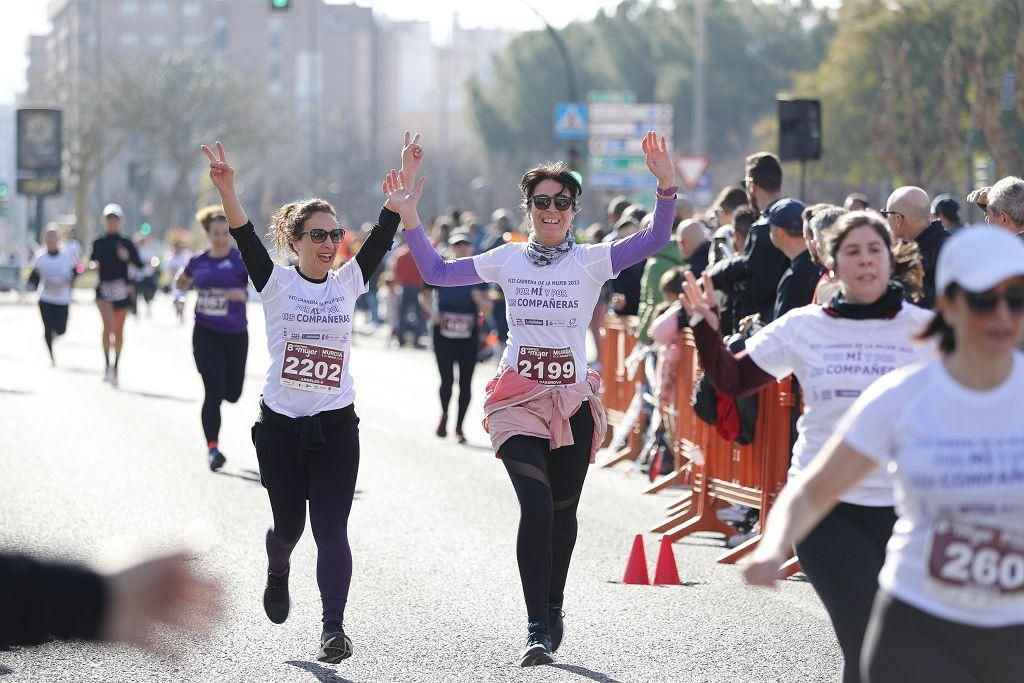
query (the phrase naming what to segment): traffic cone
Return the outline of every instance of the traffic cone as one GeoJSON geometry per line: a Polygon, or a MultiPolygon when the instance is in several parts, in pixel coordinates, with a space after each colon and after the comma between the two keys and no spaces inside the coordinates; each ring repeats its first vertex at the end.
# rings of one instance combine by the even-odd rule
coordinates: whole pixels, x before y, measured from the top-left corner
{"type": "Polygon", "coordinates": [[[634,540],[622,581],[623,584],[645,585],[649,585],[650,583],[642,535],[638,533],[634,540]]]}
{"type": "Polygon", "coordinates": [[[673,549],[672,540],[667,536],[663,536],[661,540],[655,575],[653,585],[681,585],[673,549]]]}

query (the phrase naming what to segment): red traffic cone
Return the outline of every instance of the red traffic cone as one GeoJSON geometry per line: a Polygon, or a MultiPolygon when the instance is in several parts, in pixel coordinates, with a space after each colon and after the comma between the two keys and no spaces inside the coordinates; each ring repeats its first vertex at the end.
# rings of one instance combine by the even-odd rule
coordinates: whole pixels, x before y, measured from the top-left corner
{"type": "Polygon", "coordinates": [[[655,575],[653,585],[681,585],[671,539],[667,536],[663,536],[661,540],[655,575]]]}
{"type": "Polygon", "coordinates": [[[649,585],[650,583],[642,535],[638,533],[634,540],[622,581],[623,584],[649,585]]]}

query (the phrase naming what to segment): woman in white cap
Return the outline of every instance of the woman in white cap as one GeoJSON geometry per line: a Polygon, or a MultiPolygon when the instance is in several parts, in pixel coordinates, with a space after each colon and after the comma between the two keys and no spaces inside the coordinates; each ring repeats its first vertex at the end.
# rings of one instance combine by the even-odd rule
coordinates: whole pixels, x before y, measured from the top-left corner
{"type": "Polygon", "coordinates": [[[943,245],[937,264],[937,314],[921,336],[938,340],[942,356],[888,373],[860,395],[816,460],[785,488],[767,522],[765,537],[743,572],[751,584],[772,585],[789,548],[810,532],[844,494],[878,472],[887,471],[895,484],[897,519],[887,550],[861,659],[863,677],[872,683],[923,681],[931,683],[1024,680],[1024,496],[1024,423],[1007,413],[1024,400],[1024,356],[1014,350],[1024,331],[1024,244],[1005,231],[974,227],[962,229],[943,245]]]}
{"type": "Polygon", "coordinates": [[[118,383],[118,371],[123,342],[124,323],[132,304],[133,289],[128,277],[129,263],[140,269],[143,265],[133,241],[119,234],[125,214],[120,205],[111,202],[102,209],[107,233],[93,242],[90,267],[98,270],[97,303],[103,322],[102,343],[104,352],[105,368],[104,380],[116,387],[118,383]],[[113,362],[110,357],[111,347],[114,352],[113,362]]]}
{"type": "MultiPolygon", "coordinates": [[[[455,364],[459,369],[459,390],[457,419],[455,425],[455,438],[460,443],[465,443],[463,424],[471,399],[472,380],[480,349],[479,330],[479,315],[490,315],[494,307],[487,295],[488,287],[483,283],[479,284],[440,288],[425,287],[420,295],[422,305],[433,326],[433,348],[441,380],[439,392],[441,415],[435,434],[442,438],[447,436],[448,411],[453,391],[455,364]]],[[[447,242],[454,258],[467,258],[473,255],[472,238],[467,230],[453,230],[447,242]]]]}
{"type": "MultiPolygon", "coordinates": [[[[790,310],[747,340],[745,350],[734,356],[722,342],[711,280],[705,276],[702,292],[691,274],[684,288],[685,305],[702,365],[719,393],[736,397],[747,396],[792,374],[802,388],[803,410],[797,425],[798,437],[794,445],[788,480],[799,481],[815,461],[840,418],[864,389],[887,372],[934,355],[934,346],[916,343],[915,338],[932,318],[931,312],[905,302],[903,287],[893,279],[894,259],[891,230],[876,213],[850,212],[836,222],[826,246],[830,268],[842,286],[825,305],[810,305],[790,310]]],[[[893,485],[884,472],[878,472],[841,495],[840,502],[808,528],[795,547],[802,568],[826,608],[844,656],[843,683],[857,683],[861,647],[895,515],[893,485]]]]}

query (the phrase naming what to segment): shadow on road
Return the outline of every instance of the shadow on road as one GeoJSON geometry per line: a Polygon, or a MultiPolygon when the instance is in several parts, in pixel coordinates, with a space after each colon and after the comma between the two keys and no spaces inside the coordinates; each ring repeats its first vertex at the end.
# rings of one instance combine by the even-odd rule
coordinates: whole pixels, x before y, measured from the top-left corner
{"type": "Polygon", "coordinates": [[[94,368],[87,368],[72,366],[57,366],[57,370],[78,374],[101,376],[102,372],[98,369],[94,368]]]}
{"type": "Polygon", "coordinates": [[[335,671],[325,666],[312,662],[291,660],[285,663],[304,670],[310,673],[321,683],[353,683],[352,681],[338,676],[335,671]]]}
{"type": "Polygon", "coordinates": [[[167,400],[182,403],[194,403],[198,402],[197,399],[191,398],[185,398],[177,396],[127,389],[118,389],[119,393],[134,395],[145,398],[161,400],[167,400]]]}
{"type": "Polygon", "coordinates": [[[596,672],[580,666],[556,663],[549,666],[559,669],[574,673],[582,677],[601,683],[621,683],[621,682],[602,673],[596,672]]]}
{"type": "Polygon", "coordinates": [[[217,475],[230,477],[252,482],[257,484],[261,484],[261,477],[259,472],[251,469],[244,469],[239,472],[232,472],[224,470],[218,470],[216,473],[217,475]]]}
{"type": "Polygon", "coordinates": [[[15,672],[13,670],[3,666],[0,666],[0,676],[4,676],[15,672]]]}
{"type": "Polygon", "coordinates": [[[30,395],[34,393],[34,392],[28,390],[18,389],[12,389],[4,388],[0,387],[0,394],[25,395],[30,395]]]}

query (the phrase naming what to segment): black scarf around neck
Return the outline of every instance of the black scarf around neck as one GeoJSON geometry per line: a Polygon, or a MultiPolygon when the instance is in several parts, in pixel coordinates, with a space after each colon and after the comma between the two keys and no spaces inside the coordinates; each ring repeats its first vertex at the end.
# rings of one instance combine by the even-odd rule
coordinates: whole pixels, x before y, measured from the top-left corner
{"type": "Polygon", "coordinates": [[[835,292],[823,308],[824,312],[832,317],[858,320],[873,319],[890,319],[895,317],[901,309],[904,301],[904,290],[902,285],[895,281],[890,281],[884,294],[872,304],[859,304],[848,301],[841,290],[835,292]]]}

